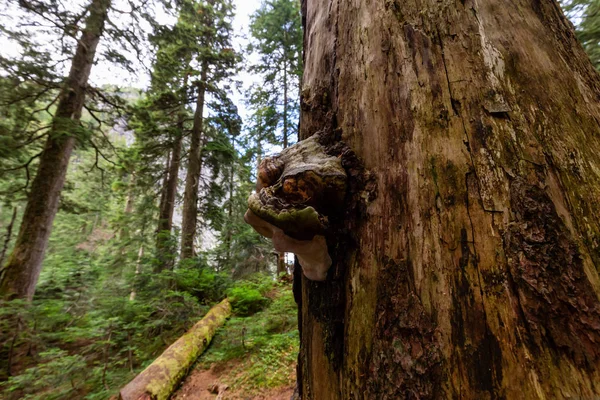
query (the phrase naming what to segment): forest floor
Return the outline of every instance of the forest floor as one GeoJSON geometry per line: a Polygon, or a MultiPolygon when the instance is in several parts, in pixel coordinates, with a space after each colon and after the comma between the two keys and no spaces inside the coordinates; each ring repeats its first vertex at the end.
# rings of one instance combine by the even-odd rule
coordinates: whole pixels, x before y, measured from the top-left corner
{"type": "MultiPolygon", "coordinates": [[[[254,400],[289,400],[293,393],[295,384],[278,387],[259,390],[252,390],[249,394],[247,389],[242,387],[235,390],[230,390],[228,386],[222,383],[238,368],[238,363],[229,363],[223,367],[211,368],[207,370],[197,369],[193,370],[183,383],[178,391],[172,396],[171,400],[214,400],[222,390],[223,394],[222,399],[241,400],[253,399],[254,400]]],[[[295,377],[295,365],[292,372],[295,377]]]]}
{"type": "Polygon", "coordinates": [[[213,400],[218,398],[224,400],[289,400],[294,390],[296,374],[295,370],[298,347],[297,314],[290,285],[281,283],[269,293],[270,302],[263,310],[248,316],[233,316],[217,333],[210,346],[198,361],[171,399],[176,400],[213,400]],[[220,391],[222,396],[218,397],[220,391]]]}

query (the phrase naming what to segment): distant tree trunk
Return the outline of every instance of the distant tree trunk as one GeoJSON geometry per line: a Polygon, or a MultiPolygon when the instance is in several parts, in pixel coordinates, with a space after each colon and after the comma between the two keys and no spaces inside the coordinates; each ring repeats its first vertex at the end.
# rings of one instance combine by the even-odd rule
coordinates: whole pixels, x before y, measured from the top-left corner
{"type": "Polygon", "coordinates": [[[12,238],[12,233],[17,214],[17,209],[16,205],[13,209],[13,211],[11,219],[7,227],[2,248],[0,252],[0,270],[2,266],[3,265],[5,256],[9,246],[11,238],[12,238]]]}
{"type": "Polygon", "coordinates": [[[181,155],[182,138],[183,124],[183,116],[180,123],[178,124],[181,129],[179,130],[180,134],[174,140],[171,154],[171,158],[166,172],[168,172],[164,187],[164,197],[162,197],[159,212],[159,218],[157,232],[156,246],[158,254],[160,270],[165,269],[172,269],[174,258],[172,252],[170,235],[172,230],[174,210],[177,192],[178,176],[181,163],[180,161],[181,155]]]}
{"type": "Polygon", "coordinates": [[[144,246],[145,245],[141,244],[139,249],[137,258],[136,263],[135,273],[133,281],[132,290],[131,288],[129,299],[130,301],[134,301],[136,296],[136,287],[137,281],[141,272],[141,265],[144,255],[144,246]]]}
{"type": "Polygon", "coordinates": [[[303,399],[588,399],[600,397],[600,278],[600,79],[574,36],[572,28],[555,1],[517,1],[505,4],[493,0],[404,2],[400,1],[303,1],[305,52],[300,132],[302,140],[319,131],[333,142],[344,141],[359,158],[345,165],[351,178],[343,218],[329,220],[333,229],[327,238],[333,264],[326,282],[303,281],[296,291],[301,307],[300,379],[303,399]]]}
{"type": "Polygon", "coordinates": [[[284,252],[281,252],[277,253],[277,275],[279,278],[280,274],[285,273],[287,276],[287,270],[286,265],[285,254],[284,252]]]}
{"type": "Polygon", "coordinates": [[[191,135],[191,141],[188,160],[188,166],[185,186],[182,219],[181,246],[181,260],[192,258],[195,254],[194,247],[194,241],[196,234],[196,229],[198,209],[198,191],[202,165],[202,148],[204,139],[203,124],[203,113],[205,102],[206,81],[208,70],[208,63],[203,61],[200,81],[198,83],[198,93],[196,107],[191,135]]]}
{"type": "MultiPolygon", "coordinates": [[[[258,137],[256,140],[257,152],[256,150],[257,158],[256,169],[259,166],[262,160],[263,153],[262,142],[263,137],[258,136],[258,137]]],[[[259,129],[257,130],[261,133],[262,129],[259,124],[259,129]]]]}
{"type": "Polygon", "coordinates": [[[88,16],[74,55],[69,75],[60,93],[60,98],[49,135],[39,162],[38,171],[32,183],[28,200],[13,251],[0,275],[0,298],[20,298],[31,300],[34,294],[49,236],[51,231],[53,220],[58,208],[60,196],[64,183],[70,156],[76,141],[74,131],[79,122],[85,98],[85,93],[97,46],[103,31],[110,0],[93,0],[90,5],[88,16]]]}
{"type": "Polygon", "coordinates": [[[283,82],[284,97],[283,116],[283,148],[288,148],[288,91],[287,66],[287,62],[284,61],[284,66],[283,71],[284,75],[283,82]]]}
{"type": "MultiPolygon", "coordinates": [[[[189,74],[186,73],[183,80],[182,91],[184,93],[180,112],[178,117],[177,130],[177,135],[174,139],[171,151],[171,159],[167,167],[167,179],[164,185],[159,210],[159,220],[157,230],[157,236],[156,245],[159,261],[159,271],[166,268],[172,269],[174,265],[174,253],[175,249],[172,246],[170,236],[172,229],[175,204],[178,185],[179,171],[181,164],[181,152],[185,126],[187,94],[189,74]]],[[[185,65],[189,68],[189,61],[186,60],[185,65]]]]}
{"type": "MultiPolygon", "coordinates": [[[[167,157],[166,159],[161,187],[159,205],[159,217],[160,217],[166,207],[166,198],[167,190],[171,160],[172,148],[167,153],[167,157]]],[[[157,229],[160,225],[163,220],[159,218],[157,229]]]]}
{"type": "Polygon", "coordinates": [[[124,214],[126,217],[125,224],[120,227],[119,234],[119,241],[123,243],[121,243],[122,251],[124,251],[126,246],[124,246],[125,242],[129,239],[129,225],[127,219],[128,215],[129,217],[133,211],[133,207],[135,199],[134,191],[135,187],[136,178],[135,171],[130,174],[127,190],[127,192],[124,210],[124,214]]]}
{"type": "MultiPolygon", "coordinates": [[[[230,169],[229,184],[228,192],[229,198],[227,214],[228,221],[233,221],[233,206],[234,184],[234,170],[233,165],[230,169]]],[[[225,240],[226,248],[226,265],[231,267],[231,258],[232,242],[233,230],[231,224],[228,228],[225,240]]]]}

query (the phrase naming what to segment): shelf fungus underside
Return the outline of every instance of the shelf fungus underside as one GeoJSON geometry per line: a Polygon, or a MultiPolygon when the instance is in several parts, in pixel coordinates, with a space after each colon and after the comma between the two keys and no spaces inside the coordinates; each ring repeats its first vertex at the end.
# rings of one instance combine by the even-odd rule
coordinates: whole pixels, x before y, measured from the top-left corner
{"type": "Polygon", "coordinates": [[[325,149],[319,144],[316,135],[283,150],[278,156],[265,158],[259,165],[256,191],[248,199],[248,210],[245,215],[245,220],[260,234],[271,239],[277,252],[293,252],[297,256],[305,276],[312,280],[325,280],[327,273],[332,261],[328,253],[325,233],[328,227],[328,216],[339,211],[343,204],[346,190],[346,174],[341,164],[340,158],[326,154],[325,149]]]}

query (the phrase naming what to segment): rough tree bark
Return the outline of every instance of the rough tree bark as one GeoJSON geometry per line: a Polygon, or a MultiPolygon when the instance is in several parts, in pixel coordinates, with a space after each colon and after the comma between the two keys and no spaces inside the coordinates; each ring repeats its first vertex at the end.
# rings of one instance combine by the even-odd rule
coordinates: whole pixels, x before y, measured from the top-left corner
{"type": "Polygon", "coordinates": [[[92,0],[84,29],[79,39],[68,77],[61,91],[59,101],[46,144],[40,158],[37,174],[32,183],[28,200],[13,251],[5,266],[0,270],[0,299],[20,298],[31,300],[34,294],[53,221],[58,208],[60,196],[64,183],[70,156],[77,140],[73,133],[79,122],[84,102],[87,85],[98,43],[102,34],[111,0],[92,0]]]}
{"type": "Polygon", "coordinates": [[[295,293],[301,305],[301,348],[299,372],[303,399],[402,399],[406,398],[517,399],[594,398],[600,395],[600,282],[597,275],[600,264],[600,78],[575,38],[572,28],[555,1],[517,0],[508,3],[491,0],[362,1],[304,0],[302,7],[305,30],[305,70],[303,80],[300,135],[302,140],[320,131],[334,141],[343,141],[358,155],[355,163],[345,163],[351,180],[344,213],[327,239],[333,264],[326,282],[312,282],[304,278],[295,293]]]}
{"type": "Polygon", "coordinates": [[[6,235],[5,233],[2,249],[0,252],[0,267],[2,266],[4,262],[4,258],[8,249],[12,236],[12,232],[14,224],[16,219],[18,207],[17,209],[16,205],[13,209],[13,211],[11,219],[6,229],[6,235]]]}
{"type": "Polygon", "coordinates": [[[196,229],[198,209],[198,195],[199,181],[201,176],[202,162],[203,133],[203,115],[205,100],[206,84],[208,69],[208,64],[205,60],[202,65],[201,77],[198,83],[198,94],[191,135],[191,140],[188,161],[183,203],[181,241],[181,260],[192,258],[195,254],[194,247],[194,241],[196,234],[196,229]]]}

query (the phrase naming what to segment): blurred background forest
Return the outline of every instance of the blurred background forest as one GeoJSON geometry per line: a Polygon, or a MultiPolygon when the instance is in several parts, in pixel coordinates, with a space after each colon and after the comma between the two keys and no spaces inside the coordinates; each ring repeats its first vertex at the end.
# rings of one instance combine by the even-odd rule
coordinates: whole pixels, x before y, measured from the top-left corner
{"type": "MultiPolygon", "coordinates": [[[[271,243],[243,222],[247,197],[254,188],[256,167],[262,158],[296,141],[302,68],[302,32],[298,0],[270,0],[256,3],[244,36],[234,28],[236,5],[232,0],[83,0],[75,2],[56,0],[1,0],[0,64],[0,397],[35,399],[109,398],[225,296],[231,299],[236,315],[227,334],[218,338],[207,361],[226,361],[240,356],[253,360],[244,379],[247,386],[278,385],[293,379],[281,366],[294,364],[298,335],[295,325],[295,308],[289,285],[292,264],[289,256],[274,253],[271,243]],[[26,241],[28,229],[38,230],[41,237],[52,228],[41,266],[29,290],[12,273],[33,244],[26,241]],[[55,194],[58,210],[48,225],[24,216],[42,197],[51,203],[55,194]],[[63,168],[67,176],[63,187],[50,184],[63,168]],[[68,145],[73,149],[51,157],[52,151],[68,145]],[[67,104],[70,95],[81,103],[67,104]]],[[[596,68],[600,68],[600,2],[592,0],[566,0],[561,4],[596,68]]]]}

